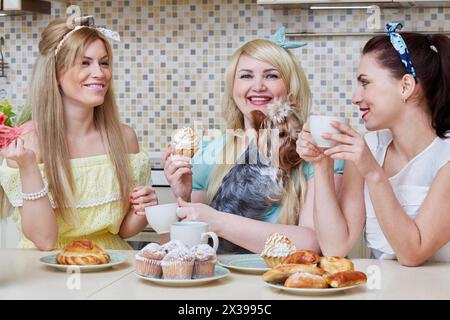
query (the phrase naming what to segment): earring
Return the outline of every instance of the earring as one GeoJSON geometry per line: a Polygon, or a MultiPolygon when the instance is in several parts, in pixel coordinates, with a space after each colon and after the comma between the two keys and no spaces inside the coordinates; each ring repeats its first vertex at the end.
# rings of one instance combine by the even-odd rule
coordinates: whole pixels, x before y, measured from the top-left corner
{"type": "Polygon", "coordinates": [[[403,103],[406,103],[407,99],[406,98],[402,98],[403,103]]]}

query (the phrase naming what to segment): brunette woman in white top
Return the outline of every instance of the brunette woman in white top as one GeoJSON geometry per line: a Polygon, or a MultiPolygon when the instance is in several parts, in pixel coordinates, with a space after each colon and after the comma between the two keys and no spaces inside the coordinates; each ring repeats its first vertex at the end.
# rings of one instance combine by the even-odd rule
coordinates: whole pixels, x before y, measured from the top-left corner
{"type": "Polygon", "coordinates": [[[375,36],[365,45],[357,76],[358,86],[353,96],[353,103],[359,106],[367,130],[371,131],[364,137],[346,124],[334,124],[341,134],[327,134],[323,137],[338,142],[338,146],[325,150],[314,146],[306,125],[297,144],[297,150],[301,157],[315,164],[314,221],[319,243],[324,255],[345,256],[352,250],[365,225],[367,243],[372,252],[373,257],[383,259],[397,259],[404,266],[419,266],[428,260],[450,261],[450,142],[445,139],[450,127],[450,39],[443,34],[429,35],[396,32],[398,24],[388,24],[388,35],[375,36]],[[336,159],[347,159],[341,192],[337,196],[334,187],[332,162],[336,159]]]}

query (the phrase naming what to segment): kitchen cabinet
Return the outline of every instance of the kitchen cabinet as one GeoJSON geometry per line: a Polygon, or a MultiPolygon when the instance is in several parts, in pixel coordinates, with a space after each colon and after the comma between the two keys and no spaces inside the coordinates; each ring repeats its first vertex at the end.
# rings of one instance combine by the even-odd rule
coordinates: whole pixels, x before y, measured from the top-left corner
{"type": "Polygon", "coordinates": [[[0,6],[0,16],[5,15],[19,15],[31,13],[36,13],[51,14],[51,2],[42,0],[0,0],[1,5],[0,6]]]}

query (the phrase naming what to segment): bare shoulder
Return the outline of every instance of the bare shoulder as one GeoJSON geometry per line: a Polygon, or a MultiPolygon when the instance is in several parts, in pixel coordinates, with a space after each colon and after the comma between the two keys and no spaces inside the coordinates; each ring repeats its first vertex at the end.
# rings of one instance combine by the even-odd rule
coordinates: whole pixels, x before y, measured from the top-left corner
{"type": "MultiPolygon", "coordinates": [[[[439,169],[432,183],[431,190],[435,190],[442,194],[446,196],[446,199],[450,191],[450,161],[449,161],[439,169]]],[[[448,198],[449,202],[450,204],[450,198],[448,198]]]]}
{"type": "Polygon", "coordinates": [[[139,151],[139,145],[136,133],[135,133],[134,129],[129,126],[125,124],[121,124],[121,128],[124,135],[128,150],[129,153],[138,153],[139,151]]]}

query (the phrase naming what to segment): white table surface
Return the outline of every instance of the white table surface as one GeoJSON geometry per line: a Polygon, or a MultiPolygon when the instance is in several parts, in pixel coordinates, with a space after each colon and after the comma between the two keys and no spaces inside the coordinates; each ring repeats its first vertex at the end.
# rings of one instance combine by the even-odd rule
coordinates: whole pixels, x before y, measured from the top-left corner
{"type": "Polygon", "coordinates": [[[262,300],[301,299],[450,299],[450,263],[428,263],[420,267],[411,268],[401,266],[395,261],[383,261],[367,259],[354,259],[355,269],[366,273],[369,277],[367,286],[353,289],[326,296],[307,296],[289,293],[268,287],[262,280],[260,275],[245,274],[232,271],[228,277],[194,287],[165,287],[138,278],[134,273],[134,251],[119,251],[128,255],[128,262],[103,271],[73,275],[47,266],[39,261],[40,257],[55,253],[24,249],[0,249],[0,299],[143,299],[202,300],[206,299],[237,300],[241,299],[262,300]],[[80,283],[79,289],[73,286],[80,283]]]}

